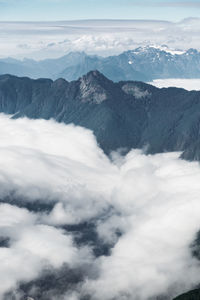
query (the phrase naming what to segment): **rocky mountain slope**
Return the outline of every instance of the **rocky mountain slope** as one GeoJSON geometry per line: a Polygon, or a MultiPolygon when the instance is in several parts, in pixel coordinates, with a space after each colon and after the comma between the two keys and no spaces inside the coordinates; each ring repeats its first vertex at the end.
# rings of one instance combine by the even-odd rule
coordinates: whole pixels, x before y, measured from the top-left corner
{"type": "Polygon", "coordinates": [[[173,151],[183,151],[182,157],[189,160],[200,160],[200,92],[194,91],[189,92],[183,89],[173,88],[167,88],[159,89],[150,85],[140,82],[131,82],[131,81],[115,83],[108,79],[97,71],[91,71],[76,81],[68,82],[63,79],[59,79],[55,81],[47,79],[32,80],[28,78],[20,78],[8,75],[0,76],[0,112],[13,115],[13,118],[23,117],[48,119],[52,118],[59,122],[72,123],[88,128],[94,131],[98,142],[104,151],[108,153],[113,150],[122,149],[126,151],[132,148],[142,148],[148,153],[155,153],[173,151]]]}

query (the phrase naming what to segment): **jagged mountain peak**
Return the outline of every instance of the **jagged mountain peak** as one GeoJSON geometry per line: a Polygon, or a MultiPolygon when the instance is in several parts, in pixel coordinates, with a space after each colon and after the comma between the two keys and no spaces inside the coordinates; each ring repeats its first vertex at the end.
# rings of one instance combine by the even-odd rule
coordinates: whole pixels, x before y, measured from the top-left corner
{"type": "Polygon", "coordinates": [[[185,52],[186,54],[195,55],[199,54],[199,51],[197,49],[191,48],[189,49],[185,52]]]}
{"type": "MultiPolygon", "coordinates": [[[[146,46],[142,46],[137,48],[133,50],[130,50],[124,53],[131,53],[135,55],[142,55],[142,56],[146,54],[152,54],[161,53],[161,52],[166,55],[173,55],[171,56],[177,55],[181,55],[187,52],[179,49],[174,49],[170,48],[166,45],[160,45],[162,46],[156,45],[148,45],[146,46]]],[[[195,53],[198,53],[198,51],[196,50],[197,52],[195,53]]]]}
{"type": "Polygon", "coordinates": [[[97,81],[107,81],[111,82],[111,80],[110,80],[101,73],[100,71],[96,70],[92,70],[88,72],[88,73],[84,75],[79,79],[84,80],[86,80],[90,82],[97,81]]]}
{"type": "Polygon", "coordinates": [[[79,77],[80,86],[80,90],[81,96],[83,101],[87,101],[88,102],[92,101],[98,104],[99,104],[104,101],[109,97],[109,87],[110,85],[114,85],[114,83],[97,70],[94,70],[89,72],[85,75],[80,78],[79,77]]]}
{"type": "Polygon", "coordinates": [[[189,92],[179,88],[169,89],[159,89],[150,85],[140,82],[132,82],[128,81],[115,83],[108,79],[98,71],[91,71],[76,81],[69,82],[62,80],[53,81],[46,79],[34,80],[26,78],[22,78],[6,75],[0,77],[0,112],[12,115],[16,118],[22,117],[51,119],[68,124],[73,123],[93,130],[99,144],[106,153],[119,148],[124,148],[128,150],[134,148],[143,148],[147,146],[147,153],[156,153],[166,151],[183,151],[182,157],[191,160],[200,160],[199,126],[200,96],[200,92],[189,92]]]}
{"type": "Polygon", "coordinates": [[[56,87],[54,86],[59,87],[66,86],[70,83],[68,81],[62,78],[60,78],[58,79],[53,82],[53,86],[56,87]]]}

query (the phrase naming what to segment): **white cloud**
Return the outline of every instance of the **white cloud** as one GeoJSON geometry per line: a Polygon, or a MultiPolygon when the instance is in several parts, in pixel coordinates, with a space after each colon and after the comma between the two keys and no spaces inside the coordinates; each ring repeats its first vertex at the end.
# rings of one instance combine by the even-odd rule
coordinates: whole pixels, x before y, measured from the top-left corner
{"type": "MultiPolygon", "coordinates": [[[[199,280],[198,272],[199,264],[191,256],[189,247],[199,226],[199,193],[197,185],[195,181],[196,172],[200,167],[196,164],[190,164],[176,159],[175,155],[168,154],[164,155],[157,155],[153,157],[144,157],[139,154],[137,156],[134,152],[129,154],[129,158],[121,169],[122,177],[120,186],[116,189],[115,200],[115,204],[120,206],[119,210],[124,218],[121,218],[126,225],[122,224],[123,235],[118,241],[112,251],[112,255],[108,257],[104,257],[100,259],[101,277],[93,281],[89,281],[86,285],[87,289],[90,289],[95,299],[146,299],[167,293],[170,299],[182,292],[191,288],[190,284],[196,284],[199,280]]],[[[114,223],[117,228],[119,223],[116,219],[114,223]]],[[[110,232],[103,229],[103,235],[110,232]]]]}
{"type": "Polygon", "coordinates": [[[66,299],[80,299],[80,296],[91,292],[93,299],[139,299],[143,300],[163,294],[167,294],[169,299],[179,293],[191,288],[200,282],[200,263],[192,256],[190,246],[200,228],[199,214],[200,206],[199,200],[200,194],[200,169],[198,163],[191,163],[178,159],[180,153],[169,153],[146,156],[136,149],[123,157],[115,153],[110,161],[100,150],[92,133],[88,130],[70,125],[58,124],[52,121],[20,119],[11,121],[7,116],[0,115],[0,174],[1,198],[11,195],[26,202],[39,200],[44,203],[55,199],[56,205],[51,212],[33,212],[8,204],[0,204],[0,236],[10,238],[9,248],[0,248],[1,273],[0,277],[2,284],[0,290],[1,295],[10,288],[14,288],[19,280],[29,281],[37,277],[47,265],[57,268],[66,263],[72,267],[81,266],[88,262],[92,271],[82,284],[65,295],[66,299]],[[77,247],[72,234],[67,234],[63,229],[59,229],[58,225],[83,223],[92,220],[96,225],[99,236],[103,241],[113,244],[111,255],[92,258],[92,246],[86,243],[85,247],[77,247]]]}
{"type": "Polygon", "coordinates": [[[63,263],[67,263],[70,266],[78,264],[81,259],[81,251],[77,249],[73,246],[72,238],[61,230],[39,223],[37,216],[24,209],[9,205],[10,204],[0,204],[0,235],[10,239],[9,248],[0,247],[0,261],[1,267],[0,278],[1,282],[0,291],[0,297],[2,300],[2,295],[10,289],[15,287],[18,281],[28,281],[36,278],[45,267],[51,266],[56,268],[61,267],[63,263]]]}
{"type": "Polygon", "coordinates": [[[173,49],[181,49],[185,50],[189,47],[200,49],[199,35],[200,23],[200,19],[196,18],[190,18],[176,23],[161,21],[151,21],[131,20],[124,21],[120,20],[94,21],[78,21],[50,22],[8,23],[0,22],[0,57],[4,57],[11,56],[20,58],[25,57],[40,59],[51,57],[59,57],[71,51],[85,51],[90,54],[110,55],[119,53],[123,51],[141,46],[152,44],[157,44],[159,45],[166,44],[173,49]]]}
{"type": "Polygon", "coordinates": [[[200,79],[157,79],[152,82],[148,83],[160,88],[164,88],[172,87],[183,88],[190,91],[192,90],[196,90],[199,91],[200,89],[200,79]]]}

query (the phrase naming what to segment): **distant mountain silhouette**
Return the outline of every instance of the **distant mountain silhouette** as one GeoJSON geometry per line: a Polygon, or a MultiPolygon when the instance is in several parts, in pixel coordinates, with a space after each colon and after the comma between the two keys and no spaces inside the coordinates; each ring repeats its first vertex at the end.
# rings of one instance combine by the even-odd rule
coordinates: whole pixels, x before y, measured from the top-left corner
{"type": "Polygon", "coordinates": [[[158,48],[160,47],[147,46],[124,52],[122,54],[115,56],[103,57],[92,55],[88,55],[83,52],[72,52],[60,58],[54,59],[48,59],[40,61],[36,61],[29,59],[25,59],[22,61],[10,58],[4,59],[0,59],[0,74],[10,74],[18,76],[27,76],[33,78],[38,78],[43,77],[50,78],[54,80],[61,77],[69,81],[76,80],[88,72],[95,69],[98,70],[110,79],[116,82],[122,80],[136,80],[148,82],[155,79],[178,78],[200,78],[200,52],[194,49],[190,49],[187,51],[172,51],[165,46],[158,48]]]}

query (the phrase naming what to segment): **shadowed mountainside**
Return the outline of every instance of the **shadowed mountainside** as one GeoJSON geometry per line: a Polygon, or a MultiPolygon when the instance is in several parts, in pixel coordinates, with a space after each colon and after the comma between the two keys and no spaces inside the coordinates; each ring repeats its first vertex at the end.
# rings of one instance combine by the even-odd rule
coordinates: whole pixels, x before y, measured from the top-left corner
{"type": "Polygon", "coordinates": [[[150,85],[140,82],[123,82],[115,83],[108,79],[97,71],[91,71],[76,81],[68,82],[63,79],[59,79],[55,81],[48,79],[44,79],[32,80],[28,78],[20,78],[8,75],[0,76],[0,112],[8,114],[12,114],[14,118],[26,117],[35,119],[39,118],[48,119],[53,118],[58,122],[73,123],[93,130],[99,144],[106,153],[122,148],[126,151],[132,148],[144,148],[147,153],[156,153],[174,151],[183,151],[182,157],[189,160],[200,160],[200,92],[194,91],[189,92],[183,89],[173,88],[167,88],[159,89],[150,85]]]}

